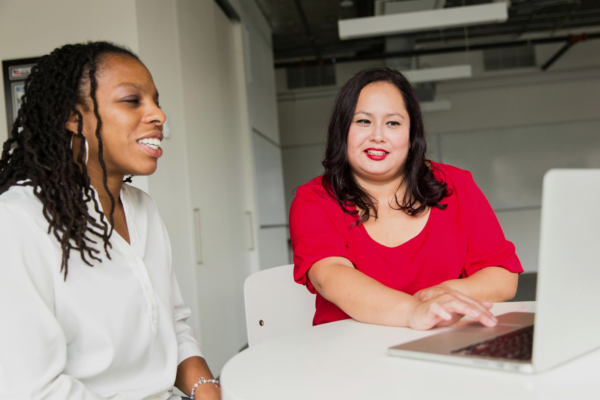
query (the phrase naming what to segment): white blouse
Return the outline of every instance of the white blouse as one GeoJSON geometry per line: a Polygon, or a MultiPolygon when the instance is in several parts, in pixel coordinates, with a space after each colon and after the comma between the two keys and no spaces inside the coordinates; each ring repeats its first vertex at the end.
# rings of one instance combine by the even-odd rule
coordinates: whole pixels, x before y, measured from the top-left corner
{"type": "MultiPolygon", "coordinates": [[[[78,251],[71,251],[66,282],[60,270],[62,251],[53,234],[48,234],[48,223],[42,214],[42,203],[35,196],[31,187],[13,187],[0,196],[0,398],[17,399],[69,400],[128,399],[180,399],[171,394],[178,364],[190,356],[203,356],[191,328],[185,322],[191,312],[183,302],[171,264],[171,251],[168,235],[156,206],[146,193],[124,184],[121,194],[130,237],[130,245],[114,230],[111,239],[110,260],[105,256],[102,239],[95,237],[101,263],[93,261],[93,268],[83,262],[78,251]]],[[[99,221],[99,217],[90,206],[90,213],[99,221]]]]}

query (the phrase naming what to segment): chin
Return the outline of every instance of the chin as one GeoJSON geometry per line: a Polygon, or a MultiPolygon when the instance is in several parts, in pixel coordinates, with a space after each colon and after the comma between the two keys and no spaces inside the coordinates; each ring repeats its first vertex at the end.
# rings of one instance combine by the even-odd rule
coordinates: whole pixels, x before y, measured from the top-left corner
{"type": "Polygon", "coordinates": [[[374,181],[384,181],[396,179],[398,177],[398,173],[389,169],[365,169],[364,172],[365,177],[369,177],[367,178],[374,181]]]}
{"type": "Polygon", "coordinates": [[[131,172],[127,175],[142,176],[146,176],[151,175],[156,171],[157,167],[157,163],[156,161],[154,162],[150,162],[152,163],[145,162],[143,166],[139,166],[136,168],[131,168],[130,170],[131,172]]]}
{"type": "Polygon", "coordinates": [[[389,168],[382,168],[383,166],[375,168],[372,167],[370,168],[365,168],[363,169],[365,173],[374,177],[381,176],[381,177],[386,176],[393,175],[392,170],[391,172],[389,168]]]}

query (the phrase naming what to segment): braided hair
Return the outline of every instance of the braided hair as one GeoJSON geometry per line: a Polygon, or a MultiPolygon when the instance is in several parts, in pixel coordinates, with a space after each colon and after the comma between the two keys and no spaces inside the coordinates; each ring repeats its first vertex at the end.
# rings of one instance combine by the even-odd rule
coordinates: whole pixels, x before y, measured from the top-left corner
{"type": "Polygon", "coordinates": [[[105,254],[110,259],[108,250],[114,224],[115,199],[108,189],[106,166],[103,157],[103,143],[100,133],[102,125],[96,98],[97,83],[96,74],[103,56],[114,54],[129,56],[139,60],[137,56],[127,49],[108,42],[89,42],[80,44],[70,44],[56,49],[39,60],[26,81],[22,104],[8,139],[3,146],[0,162],[0,195],[13,186],[32,186],[34,195],[42,202],[44,216],[49,223],[48,234],[52,233],[61,245],[62,257],[60,270],[66,279],[68,272],[68,263],[71,250],[79,251],[81,258],[87,265],[92,266],[91,260],[101,261],[98,255],[99,251],[90,244],[98,243],[91,236],[99,237],[103,241],[105,254]],[[88,95],[92,101],[94,115],[97,119],[95,134],[98,141],[98,156],[103,174],[103,185],[110,198],[111,206],[107,222],[92,189],[83,156],[85,149],[85,137],[83,133],[83,118],[76,105],[82,106],[86,111],[88,95]],[[71,150],[70,139],[71,134],[77,134],[81,139],[77,155],[78,164],[73,160],[75,149],[71,150]],[[65,125],[72,114],[78,117],[77,133],[67,131],[65,125]],[[87,205],[91,202],[100,217],[100,222],[89,214],[87,205]],[[84,93],[89,85],[89,93],[84,93]]]}

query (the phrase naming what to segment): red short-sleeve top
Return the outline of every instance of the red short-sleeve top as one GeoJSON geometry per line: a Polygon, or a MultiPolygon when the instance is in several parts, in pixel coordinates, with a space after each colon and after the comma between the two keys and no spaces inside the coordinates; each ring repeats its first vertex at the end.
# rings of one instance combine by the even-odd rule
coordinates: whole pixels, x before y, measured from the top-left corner
{"type": "Polygon", "coordinates": [[[290,224],[291,238],[294,255],[294,278],[297,283],[306,285],[309,291],[317,294],[314,325],[350,318],[341,309],[318,294],[308,278],[308,271],[315,262],[328,257],[344,257],[351,261],[356,269],[387,286],[411,295],[422,289],[436,285],[445,281],[471,275],[487,266],[500,266],[512,272],[521,273],[523,270],[512,243],[506,240],[495,214],[486,198],[474,181],[470,172],[452,166],[431,162],[435,178],[447,184],[451,194],[440,202],[447,205],[444,210],[432,206],[426,225],[417,236],[401,245],[393,248],[381,245],[370,237],[362,224],[354,225],[358,217],[345,214],[339,204],[322,186],[322,177],[316,178],[298,188],[290,210],[290,224]]]}

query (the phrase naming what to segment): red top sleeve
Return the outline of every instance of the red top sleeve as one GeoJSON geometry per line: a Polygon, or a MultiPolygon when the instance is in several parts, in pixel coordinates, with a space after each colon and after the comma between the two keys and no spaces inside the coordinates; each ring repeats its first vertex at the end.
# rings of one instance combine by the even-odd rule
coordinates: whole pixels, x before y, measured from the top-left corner
{"type": "Polygon", "coordinates": [[[493,266],[500,266],[510,271],[519,273],[523,272],[520,262],[515,252],[515,246],[505,239],[502,229],[492,208],[485,196],[476,184],[470,172],[464,170],[464,189],[467,199],[464,215],[467,235],[467,253],[464,266],[464,273],[469,276],[486,267],[493,266]]]}
{"type": "MultiPolygon", "coordinates": [[[[331,205],[333,199],[328,193],[315,191],[305,185],[298,188],[290,210],[290,230],[294,259],[294,278],[297,283],[305,285],[312,294],[317,292],[308,278],[307,273],[314,263],[329,257],[343,257],[352,261],[346,243],[346,238],[339,226],[339,215],[334,216],[330,214],[343,213],[338,204],[331,205]]],[[[321,181],[313,180],[313,184],[321,181]]]]}

